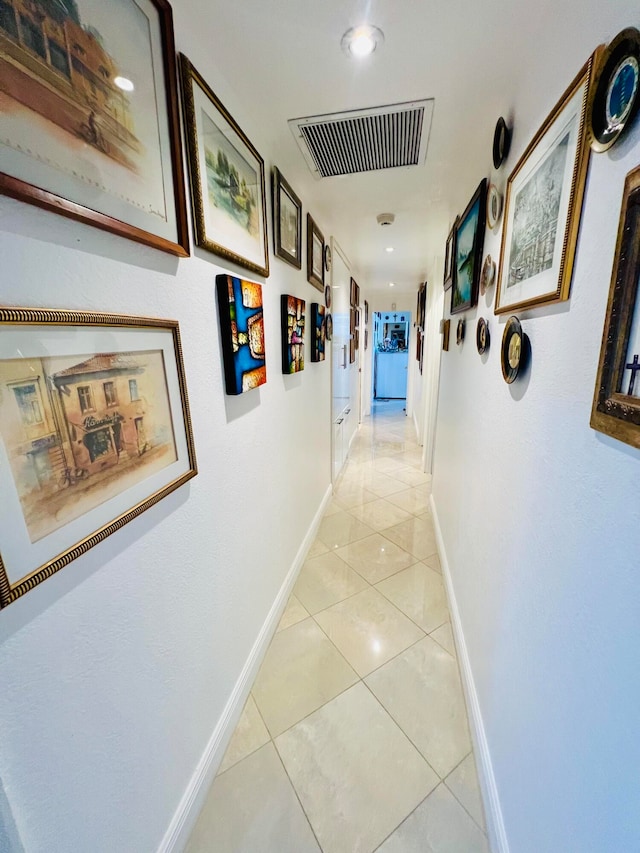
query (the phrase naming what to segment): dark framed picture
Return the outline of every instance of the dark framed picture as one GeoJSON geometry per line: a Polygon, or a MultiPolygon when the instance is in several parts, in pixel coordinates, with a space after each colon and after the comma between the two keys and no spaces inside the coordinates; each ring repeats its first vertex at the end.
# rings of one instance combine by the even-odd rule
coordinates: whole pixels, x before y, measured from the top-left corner
{"type": "Polygon", "coordinates": [[[367,350],[368,348],[368,329],[365,328],[364,333],[364,349],[367,350]]]}
{"type": "Polygon", "coordinates": [[[267,382],[262,285],[230,275],[217,275],[216,284],[226,389],[228,395],[239,395],[258,387],[267,382]]]}
{"type": "Polygon", "coordinates": [[[485,229],[487,179],[482,179],[462,216],[458,219],[455,227],[453,259],[453,280],[451,300],[451,313],[455,314],[476,306],[481,268],[485,229]]]}
{"type": "Polygon", "coordinates": [[[3,497],[0,518],[0,608],[8,605],[161,500],[197,473],[178,322],[150,318],[39,309],[0,308],[0,491],[3,497]]]}
{"type": "Polygon", "coordinates": [[[504,210],[504,220],[494,312],[498,314],[564,301],[569,298],[575,252],[579,230],[590,151],[586,129],[586,100],[592,74],[595,53],[585,65],[555,106],[523,154],[508,179],[504,210]]]}
{"type": "Polygon", "coordinates": [[[423,331],[425,322],[426,310],[426,302],[427,282],[423,282],[419,287],[417,295],[416,314],[416,325],[419,330],[423,331]]]}
{"type": "Polygon", "coordinates": [[[443,282],[444,290],[448,290],[452,287],[453,283],[454,257],[454,248],[455,232],[458,219],[456,218],[450,232],[446,242],[445,253],[444,278],[443,282]]]}
{"type": "Polygon", "coordinates": [[[0,60],[3,99],[0,147],[0,193],[180,256],[190,255],[179,123],[172,11],[167,0],[122,0],[116,5],[98,0],[77,0],[59,3],[3,0],[0,21],[3,45],[0,60]]]}
{"type": "Polygon", "coordinates": [[[180,62],[186,135],[196,242],[198,246],[265,277],[269,275],[264,166],[263,159],[203,78],[185,56],[180,54],[180,62]]]}
{"type": "Polygon", "coordinates": [[[325,315],[326,315],[325,306],[317,303],[311,303],[311,310],[312,341],[311,350],[311,358],[312,362],[319,362],[325,360],[325,344],[326,338],[325,315]]]}
{"type": "Polygon", "coordinates": [[[274,167],[272,176],[274,249],[276,256],[300,270],[302,266],[302,204],[298,197],[277,167],[274,167]]]}
{"type": "Polygon", "coordinates": [[[307,212],[307,280],[317,289],[323,292],[324,288],[324,274],[325,270],[324,263],[324,237],[311,215],[307,212]]]}
{"type": "Polygon", "coordinates": [[[627,175],[623,199],[615,254],[590,423],[592,428],[635,447],[640,447],[640,380],[637,375],[640,370],[640,301],[638,297],[640,278],[640,166],[627,175]]]}
{"type": "Polygon", "coordinates": [[[367,300],[365,300],[364,303],[364,320],[366,326],[369,322],[369,305],[367,300]]]}
{"type": "Polygon", "coordinates": [[[284,294],[281,297],[281,323],[282,345],[282,370],[284,374],[290,374],[302,371],[304,367],[305,300],[284,294]]]}
{"type": "Polygon", "coordinates": [[[355,308],[359,303],[359,287],[356,282],[354,278],[350,278],[350,305],[355,308]]]}

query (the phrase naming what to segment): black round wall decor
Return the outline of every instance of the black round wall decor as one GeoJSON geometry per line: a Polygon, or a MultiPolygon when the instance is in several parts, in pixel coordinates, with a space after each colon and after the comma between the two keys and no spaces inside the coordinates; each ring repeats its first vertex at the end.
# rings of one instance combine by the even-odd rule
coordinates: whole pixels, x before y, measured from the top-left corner
{"type": "Polygon", "coordinates": [[[493,146],[493,161],[495,169],[499,169],[506,159],[509,152],[511,141],[511,132],[502,116],[497,121],[494,133],[493,146]]]}
{"type": "Polygon", "coordinates": [[[490,336],[488,322],[483,318],[479,318],[476,329],[476,342],[478,353],[481,355],[485,354],[488,350],[490,345],[490,336]]]}
{"type": "Polygon", "coordinates": [[[623,29],[604,50],[598,62],[590,92],[587,113],[591,138],[591,148],[598,153],[606,151],[614,145],[633,121],[640,106],[640,33],[635,27],[623,29]]]}
{"type": "Polygon", "coordinates": [[[504,381],[509,384],[513,383],[517,377],[524,362],[526,344],[521,325],[517,317],[511,316],[507,322],[505,328],[502,341],[501,354],[501,364],[504,381]]]}

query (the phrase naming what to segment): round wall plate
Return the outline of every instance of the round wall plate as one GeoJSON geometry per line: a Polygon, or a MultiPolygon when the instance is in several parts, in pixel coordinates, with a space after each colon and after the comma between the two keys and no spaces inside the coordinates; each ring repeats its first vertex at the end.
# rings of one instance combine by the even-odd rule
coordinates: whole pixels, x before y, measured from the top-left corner
{"type": "Polygon", "coordinates": [[[325,304],[327,309],[331,309],[332,299],[332,291],[330,285],[325,285],[325,304]]]}
{"type": "Polygon", "coordinates": [[[489,254],[484,262],[481,274],[480,285],[481,296],[485,294],[486,290],[494,284],[496,275],[496,263],[489,254]]]}
{"type": "Polygon", "coordinates": [[[501,363],[504,380],[509,384],[513,383],[517,377],[521,367],[523,358],[525,342],[521,325],[517,317],[511,316],[507,322],[505,328],[502,341],[501,354],[501,363]]]}
{"type": "Polygon", "coordinates": [[[465,320],[463,318],[459,319],[457,326],[456,339],[457,345],[461,345],[464,340],[465,334],[465,320]]]}
{"type": "Polygon", "coordinates": [[[604,152],[613,146],[633,120],[640,106],[640,32],[635,28],[628,28],[621,31],[605,49],[599,61],[591,88],[587,110],[592,149],[597,152],[604,152]]]}
{"type": "Polygon", "coordinates": [[[504,118],[500,117],[497,122],[494,133],[493,148],[493,161],[495,169],[499,169],[506,159],[509,152],[511,140],[511,132],[505,122],[504,118]]]}
{"type": "Polygon", "coordinates": [[[332,316],[330,313],[326,315],[324,323],[325,325],[325,336],[326,340],[331,341],[333,332],[333,325],[332,316]]]}
{"type": "Polygon", "coordinates": [[[331,269],[332,261],[332,257],[331,250],[329,244],[326,244],[324,251],[324,263],[326,271],[329,272],[331,269]]]}
{"type": "Polygon", "coordinates": [[[486,220],[488,225],[491,230],[495,228],[499,221],[502,213],[503,205],[503,198],[497,188],[494,184],[490,184],[487,194],[486,209],[486,220]]]}
{"type": "Polygon", "coordinates": [[[478,352],[481,355],[485,354],[488,350],[490,345],[490,336],[488,322],[483,318],[479,318],[476,330],[476,341],[478,352]]]}

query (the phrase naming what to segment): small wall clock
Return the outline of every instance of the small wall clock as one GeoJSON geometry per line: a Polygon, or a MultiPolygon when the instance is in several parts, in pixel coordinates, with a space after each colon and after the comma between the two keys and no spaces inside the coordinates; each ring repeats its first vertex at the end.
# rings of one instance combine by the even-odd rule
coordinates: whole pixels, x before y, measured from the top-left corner
{"type": "Polygon", "coordinates": [[[330,285],[325,285],[325,304],[327,309],[331,309],[332,301],[332,291],[330,285]]]}
{"type": "Polygon", "coordinates": [[[524,365],[527,342],[520,323],[517,317],[511,316],[507,322],[505,328],[502,341],[501,356],[501,364],[504,381],[510,384],[514,382],[524,365]]]}
{"type": "Polygon", "coordinates": [[[476,329],[476,343],[478,352],[481,356],[488,351],[490,343],[490,336],[488,322],[483,318],[479,318],[476,329]]]}
{"type": "Polygon", "coordinates": [[[463,343],[465,335],[465,320],[461,318],[458,322],[457,326],[456,337],[456,342],[459,347],[463,343]]]}
{"type": "Polygon", "coordinates": [[[333,332],[333,323],[331,314],[327,314],[325,320],[325,334],[326,340],[331,341],[333,332]]]}
{"type": "Polygon", "coordinates": [[[640,32],[635,28],[628,28],[621,31],[603,51],[598,64],[590,94],[587,114],[589,118],[591,138],[591,148],[597,152],[604,152],[613,146],[631,124],[640,106],[640,32]]]}
{"type": "Polygon", "coordinates": [[[328,272],[331,270],[332,262],[332,255],[330,246],[326,243],[324,251],[324,262],[326,271],[328,272]]]}

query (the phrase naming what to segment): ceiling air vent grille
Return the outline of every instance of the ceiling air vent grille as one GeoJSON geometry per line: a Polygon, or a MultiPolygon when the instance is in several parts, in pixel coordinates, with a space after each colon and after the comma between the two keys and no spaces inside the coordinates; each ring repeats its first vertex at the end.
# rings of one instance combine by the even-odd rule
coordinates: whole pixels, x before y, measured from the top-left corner
{"type": "Polygon", "coordinates": [[[319,177],[330,177],[392,168],[418,166],[424,164],[433,110],[433,99],[361,110],[289,120],[289,124],[311,170],[319,177]]]}

